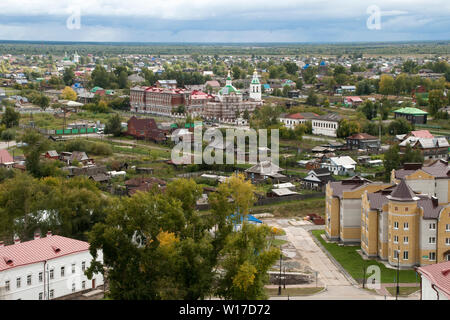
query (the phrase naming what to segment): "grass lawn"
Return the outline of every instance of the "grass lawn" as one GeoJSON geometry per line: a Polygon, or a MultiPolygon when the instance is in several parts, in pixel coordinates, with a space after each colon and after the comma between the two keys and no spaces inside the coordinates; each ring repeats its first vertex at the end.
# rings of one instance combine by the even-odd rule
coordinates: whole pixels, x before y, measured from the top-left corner
{"type": "MultiPolygon", "coordinates": [[[[363,279],[364,275],[363,267],[373,265],[379,266],[381,273],[381,283],[395,283],[395,279],[397,271],[396,269],[391,269],[387,268],[381,263],[375,260],[363,260],[356,250],[361,248],[358,246],[339,246],[335,243],[328,243],[320,236],[326,232],[323,230],[313,230],[312,233],[320,242],[325,248],[341,265],[355,280],[363,279]]],[[[400,283],[415,283],[418,279],[414,270],[400,270],[400,283]]]]}
{"type": "Polygon", "coordinates": [[[287,243],[288,241],[280,239],[274,239],[272,242],[272,246],[278,247],[283,245],[287,243]]]}
{"type": "Polygon", "coordinates": [[[251,211],[252,214],[263,213],[272,213],[276,217],[292,217],[296,216],[300,217],[305,216],[309,214],[314,213],[324,216],[325,208],[325,201],[323,197],[319,198],[314,198],[310,199],[281,202],[273,204],[253,207],[251,211]]]}
{"type": "MultiPolygon", "coordinates": [[[[303,296],[316,294],[324,289],[323,287],[308,287],[304,288],[289,288],[283,289],[282,287],[281,296],[303,296]]],[[[270,297],[274,296],[278,296],[278,288],[265,288],[266,294],[270,297]]]]}
{"type": "MultiPolygon", "coordinates": [[[[399,295],[402,296],[407,296],[416,292],[420,290],[420,286],[415,286],[413,287],[400,287],[399,290],[399,295]]],[[[393,296],[397,295],[396,294],[396,287],[387,287],[386,290],[393,296]]]]}

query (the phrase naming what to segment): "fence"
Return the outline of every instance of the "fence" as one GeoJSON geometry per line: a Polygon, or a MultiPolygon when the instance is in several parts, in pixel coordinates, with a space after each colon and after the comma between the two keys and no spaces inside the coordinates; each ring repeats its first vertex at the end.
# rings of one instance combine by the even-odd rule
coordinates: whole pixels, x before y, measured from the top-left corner
{"type": "MultiPolygon", "coordinates": [[[[308,199],[321,198],[325,196],[325,193],[315,193],[313,194],[300,194],[278,197],[267,197],[259,199],[253,204],[256,206],[260,206],[278,203],[292,201],[303,200],[308,199]]],[[[196,206],[197,210],[202,211],[209,210],[211,205],[207,204],[202,204],[196,206]]]]}
{"type": "Polygon", "coordinates": [[[99,130],[96,128],[90,128],[70,129],[44,129],[36,127],[29,125],[20,125],[20,128],[26,129],[27,128],[32,128],[37,130],[41,133],[45,135],[73,135],[84,134],[95,133],[99,130]]]}

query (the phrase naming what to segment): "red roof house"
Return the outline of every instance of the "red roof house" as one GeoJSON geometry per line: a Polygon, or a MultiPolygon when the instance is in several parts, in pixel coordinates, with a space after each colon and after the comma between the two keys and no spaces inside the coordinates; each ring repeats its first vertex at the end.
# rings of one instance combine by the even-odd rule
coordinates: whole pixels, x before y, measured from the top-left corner
{"type": "Polygon", "coordinates": [[[56,235],[54,236],[50,233],[45,237],[21,243],[16,243],[12,245],[5,246],[0,243],[0,272],[13,268],[32,264],[42,262],[63,256],[89,250],[89,243],[56,235]]]}
{"type": "Polygon", "coordinates": [[[6,149],[1,149],[0,152],[0,164],[10,163],[14,162],[14,160],[12,156],[10,154],[6,149]]]}
{"type": "Polygon", "coordinates": [[[430,299],[429,294],[435,295],[439,294],[438,299],[443,300],[450,300],[450,261],[441,263],[433,264],[417,268],[417,272],[422,276],[422,298],[430,299]],[[423,278],[426,278],[426,281],[423,281],[423,278]]]}
{"type": "Polygon", "coordinates": [[[144,139],[156,141],[156,142],[165,141],[166,137],[163,131],[157,127],[156,121],[154,119],[142,118],[144,119],[139,119],[134,116],[128,120],[128,128],[126,134],[134,137],[140,139],[144,139]]]}

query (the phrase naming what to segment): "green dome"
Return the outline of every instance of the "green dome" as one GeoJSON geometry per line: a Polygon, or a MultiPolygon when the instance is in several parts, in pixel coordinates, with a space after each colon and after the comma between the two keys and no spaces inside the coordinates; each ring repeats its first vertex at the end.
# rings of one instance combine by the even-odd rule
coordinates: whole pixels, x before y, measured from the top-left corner
{"type": "Polygon", "coordinates": [[[233,86],[231,85],[226,85],[226,86],[222,88],[219,92],[221,95],[234,93],[236,94],[240,94],[241,92],[233,86]]]}

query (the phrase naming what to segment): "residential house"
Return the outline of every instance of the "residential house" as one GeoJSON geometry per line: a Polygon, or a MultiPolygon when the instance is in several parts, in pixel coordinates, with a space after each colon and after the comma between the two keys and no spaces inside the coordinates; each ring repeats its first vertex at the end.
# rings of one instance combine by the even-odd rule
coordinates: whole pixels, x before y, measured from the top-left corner
{"type": "Polygon", "coordinates": [[[363,103],[363,101],[360,97],[356,96],[349,96],[344,98],[344,105],[350,107],[356,107],[363,103]]]}
{"type": "Polygon", "coordinates": [[[10,168],[15,163],[14,159],[8,151],[9,150],[4,149],[0,149],[0,166],[6,167],[10,168]]]}
{"type": "Polygon", "coordinates": [[[450,300],[450,261],[446,261],[441,263],[420,267],[416,269],[417,273],[421,276],[421,300],[450,300]]]}
{"type": "Polygon", "coordinates": [[[395,117],[395,119],[402,118],[406,119],[408,121],[413,124],[426,124],[427,122],[427,117],[428,113],[427,112],[420,109],[415,108],[411,107],[406,107],[404,108],[398,109],[394,111],[395,117]]]}
{"type": "Polygon", "coordinates": [[[312,133],[315,135],[322,135],[334,137],[337,137],[337,130],[339,127],[339,123],[341,119],[341,117],[337,114],[336,114],[330,113],[332,114],[328,114],[324,115],[312,120],[312,133]]]}
{"type": "Polygon", "coordinates": [[[445,137],[435,138],[417,138],[412,136],[407,138],[399,144],[400,149],[401,153],[405,151],[408,144],[414,150],[419,150],[425,160],[430,160],[439,159],[448,160],[449,143],[445,137]]]}
{"type": "MultiPolygon", "coordinates": [[[[0,300],[52,300],[78,292],[97,288],[103,284],[103,277],[101,273],[94,273],[92,279],[88,279],[85,272],[93,260],[89,248],[89,243],[56,235],[48,232],[46,237],[35,234],[34,240],[22,242],[18,239],[11,245],[5,245],[0,241],[0,289],[0,300]]],[[[103,259],[102,251],[98,249],[96,260],[102,263],[103,259]]]]}
{"type": "Polygon", "coordinates": [[[279,173],[285,170],[279,167],[279,166],[275,164],[271,161],[262,161],[248,169],[245,170],[245,173],[253,180],[263,180],[269,178],[278,179],[282,179],[287,178],[283,175],[279,173]]]}
{"type": "Polygon", "coordinates": [[[157,142],[166,141],[166,135],[158,127],[154,119],[147,119],[145,118],[139,119],[134,116],[128,120],[128,126],[126,134],[134,137],[138,139],[142,139],[151,140],[157,142]]]}
{"type": "Polygon", "coordinates": [[[45,158],[57,160],[59,160],[59,156],[60,157],[58,153],[54,150],[50,150],[45,153],[45,158]]]}
{"type": "Polygon", "coordinates": [[[331,181],[335,181],[331,174],[329,170],[325,168],[320,168],[322,169],[317,169],[309,171],[306,177],[302,179],[301,184],[302,188],[305,189],[320,191],[324,192],[327,184],[331,181]]]}
{"type": "Polygon", "coordinates": [[[340,157],[334,157],[330,158],[328,163],[322,163],[322,168],[326,168],[335,175],[353,175],[357,164],[351,157],[347,156],[342,156],[340,157]]]}
{"type": "Polygon", "coordinates": [[[346,145],[348,149],[352,150],[356,149],[356,150],[360,149],[361,150],[377,150],[379,149],[381,144],[379,139],[378,138],[373,136],[366,133],[358,133],[353,135],[346,138],[346,145]]]}
{"type": "Polygon", "coordinates": [[[75,161],[85,166],[94,164],[94,161],[91,157],[90,159],[86,153],[87,152],[79,151],[73,151],[69,159],[69,164],[73,164],[75,161]]]}

